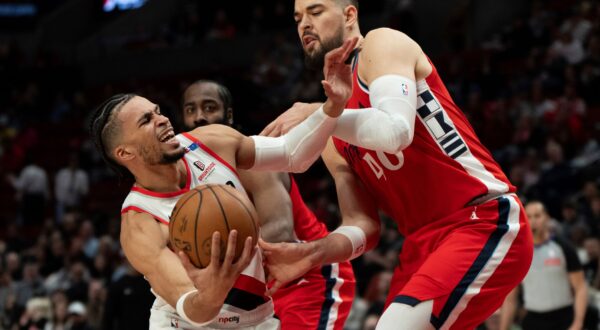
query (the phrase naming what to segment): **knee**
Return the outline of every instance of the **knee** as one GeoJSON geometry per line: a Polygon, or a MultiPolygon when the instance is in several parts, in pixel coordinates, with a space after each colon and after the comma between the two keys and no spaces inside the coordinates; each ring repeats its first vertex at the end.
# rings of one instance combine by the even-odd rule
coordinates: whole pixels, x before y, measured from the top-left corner
{"type": "Polygon", "coordinates": [[[433,308],[433,300],[429,300],[427,301],[421,302],[413,306],[401,303],[392,303],[383,313],[377,325],[377,330],[397,329],[400,330],[427,330],[434,329],[430,321],[433,308]]]}

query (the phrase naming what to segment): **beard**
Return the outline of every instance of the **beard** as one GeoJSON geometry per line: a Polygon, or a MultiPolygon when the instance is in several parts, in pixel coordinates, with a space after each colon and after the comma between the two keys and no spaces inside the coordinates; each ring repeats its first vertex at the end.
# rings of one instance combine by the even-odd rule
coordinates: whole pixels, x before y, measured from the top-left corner
{"type": "Polygon", "coordinates": [[[185,155],[185,148],[181,147],[175,151],[171,153],[163,153],[162,155],[162,159],[160,160],[160,164],[170,164],[175,163],[185,155]]]}
{"type": "Polygon", "coordinates": [[[305,57],[304,61],[306,66],[309,70],[316,71],[322,70],[324,66],[324,60],[325,56],[328,52],[341,46],[344,42],[343,35],[343,26],[340,26],[333,37],[330,40],[321,41],[320,37],[317,41],[320,45],[320,47],[314,47],[312,54],[311,54],[304,50],[305,57]]]}
{"type": "Polygon", "coordinates": [[[158,148],[154,147],[142,146],[140,152],[145,163],[149,165],[163,165],[176,163],[180,159],[185,155],[185,149],[181,146],[177,149],[170,152],[166,152],[162,151],[158,148]]]}

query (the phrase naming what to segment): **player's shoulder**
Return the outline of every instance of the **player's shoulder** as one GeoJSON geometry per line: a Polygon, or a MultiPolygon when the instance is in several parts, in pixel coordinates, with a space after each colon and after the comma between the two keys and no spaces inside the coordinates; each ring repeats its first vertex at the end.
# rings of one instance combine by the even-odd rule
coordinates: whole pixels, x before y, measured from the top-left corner
{"type": "Polygon", "coordinates": [[[404,33],[400,31],[394,29],[388,28],[378,28],[373,30],[372,30],[366,34],[363,46],[365,47],[383,45],[390,46],[390,45],[402,47],[420,48],[417,42],[404,33]]]}
{"type": "Polygon", "coordinates": [[[188,134],[197,139],[201,141],[212,140],[219,140],[238,139],[244,136],[241,133],[234,129],[228,126],[220,124],[212,124],[210,125],[202,126],[188,132],[188,134]]]}

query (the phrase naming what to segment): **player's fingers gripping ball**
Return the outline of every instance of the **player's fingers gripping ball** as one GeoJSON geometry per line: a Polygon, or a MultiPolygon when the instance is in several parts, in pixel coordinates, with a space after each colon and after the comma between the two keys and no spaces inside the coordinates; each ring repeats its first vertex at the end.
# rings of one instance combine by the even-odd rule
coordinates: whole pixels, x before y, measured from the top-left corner
{"type": "Polygon", "coordinates": [[[237,237],[234,262],[238,260],[243,251],[245,242],[247,237],[252,237],[253,246],[257,245],[258,233],[258,218],[254,206],[247,197],[231,186],[225,185],[202,185],[191,190],[181,197],[176,204],[171,215],[169,229],[169,240],[172,248],[177,251],[183,251],[194,265],[199,268],[207,267],[211,259],[212,234],[219,230],[221,239],[220,245],[221,249],[220,257],[221,263],[224,258],[230,231],[235,229],[238,233],[237,237]]]}

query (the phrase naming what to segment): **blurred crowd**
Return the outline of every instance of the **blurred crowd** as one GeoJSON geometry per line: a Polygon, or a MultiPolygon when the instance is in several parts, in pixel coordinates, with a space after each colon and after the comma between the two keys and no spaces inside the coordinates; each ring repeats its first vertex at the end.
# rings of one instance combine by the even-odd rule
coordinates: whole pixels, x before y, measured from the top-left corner
{"type": "MultiPolygon", "coordinates": [[[[67,65],[56,55],[42,50],[27,55],[13,42],[0,42],[0,95],[0,221],[4,224],[0,230],[0,329],[142,329],[147,322],[152,297],[147,283],[126,261],[119,248],[119,207],[131,184],[111,173],[98,156],[86,133],[86,118],[95,104],[116,92],[133,91],[158,103],[178,124],[181,93],[188,83],[201,78],[216,78],[232,89],[236,124],[246,133],[256,133],[295,101],[314,101],[322,98],[318,75],[303,69],[302,54],[291,25],[291,3],[282,1],[271,7],[244,1],[248,15],[236,16],[232,8],[215,6],[211,19],[203,19],[199,2],[189,1],[182,13],[156,32],[139,31],[135,35],[104,41],[107,47],[151,49],[155,47],[188,47],[207,40],[243,38],[251,34],[270,33],[273,37],[268,45],[251,51],[254,63],[243,71],[207,72],[205,76],[140,81],[136,79],[87,87],[82,84],[78,69],[67,65]]],[[[534,1],[529,13],[500,28],[482,43],[432,57],[456,103],[462,108],[485,146],[489,148],[525,201],[540,199],[553,219],[554,234],[564,237],[577,249],[593,298],[590,304],[600,303],[600,261],[600,92],[600,5],[598,1],[534,1]]],[[[402,240],[391,220],[381,214],[385,227],[378,247],[353,262],[358,282],[357,296],[347,329],[373,329],[382,308],[402,240]]],[[[333,183],[320,163],[306,173],[298,176],[299,186],[311,208],[332,229],[340,222],[333,183]]],[[[415,29],[410,23],[409,1],[402,5],[363,6],[367,12],[381,14],[391,26],[401,17],[409,32],[415,29]]]]}

